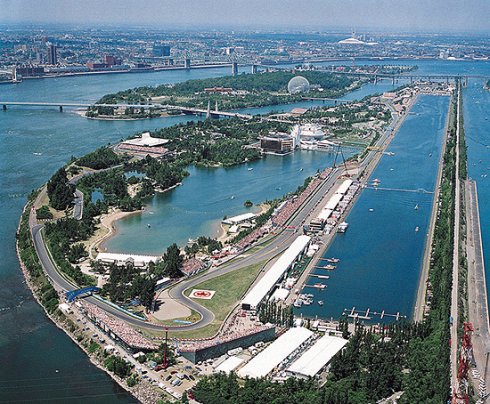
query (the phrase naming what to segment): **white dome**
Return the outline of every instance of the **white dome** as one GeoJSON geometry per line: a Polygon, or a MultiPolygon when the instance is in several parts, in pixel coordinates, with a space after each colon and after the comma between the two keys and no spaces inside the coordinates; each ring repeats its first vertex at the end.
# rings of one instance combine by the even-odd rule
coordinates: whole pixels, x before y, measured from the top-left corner
{"type": "Polygon", "coordinates": [[[310,84],[307,79],[301,76],[296,76],[291,79],[288,84],[288,92],[291,94],[296,94],[308,92],[310,88],[310,84]]]}

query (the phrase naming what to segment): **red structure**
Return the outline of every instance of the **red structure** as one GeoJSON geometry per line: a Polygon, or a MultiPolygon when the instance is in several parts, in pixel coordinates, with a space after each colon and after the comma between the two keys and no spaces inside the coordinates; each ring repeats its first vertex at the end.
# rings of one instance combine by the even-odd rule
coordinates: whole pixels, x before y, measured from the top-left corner
{"type": "Polygon", "coordinates": [[[474,330],[472,323],[466,322],[464,324],[464,332],[462,338],[461,350],[459,358],[457,380],[457,385],[454,389],[451,404],[464,403],[469,403],[468,390],[468,372],[471,359],[473,355],[473,350],[471,336],[474,330]]]}

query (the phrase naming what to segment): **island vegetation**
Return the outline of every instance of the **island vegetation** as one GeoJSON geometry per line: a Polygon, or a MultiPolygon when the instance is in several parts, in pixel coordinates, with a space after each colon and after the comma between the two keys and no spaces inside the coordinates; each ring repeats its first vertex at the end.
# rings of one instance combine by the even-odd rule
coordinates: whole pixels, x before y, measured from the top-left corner
{"type": "MultiPolygon", "coordinates": [[[[230,76],[194,80],[173,84],[166,84],[155,87],[140,87],[106,95],[99,100],[96,104],[114,104],[123,103],[135,105],[145,105],[157,103],[168,105],[206,109],[210,103],[213,108],[217,103],[221,111],[250,107],[258,107],[296,102],[301,100],[304,94],[289,94],[287,90],[288,81],[297,75],[305,77],[311,83],[311,88],[309,96],[334,98],[342,95],[346,92],[361,84],[361,81],[356,81],[351,77],[314,70],[295,73],[288,71],[265,72],[256,74],[242,74],[234,77],[230,76]]],[[[160,116],[158,112],[153,109],[148,109],[130,107],[119,110],[110,106],[97,106],[89,109],[86,115],[90,117],[111,116],[116,115],[123,118],[138,118],[160,116]]]]}

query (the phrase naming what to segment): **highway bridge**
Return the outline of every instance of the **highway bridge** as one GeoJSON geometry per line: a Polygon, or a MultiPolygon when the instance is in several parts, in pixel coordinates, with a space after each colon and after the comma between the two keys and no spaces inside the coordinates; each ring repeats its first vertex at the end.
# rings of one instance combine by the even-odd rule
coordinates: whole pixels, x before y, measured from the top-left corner
{"type": "Polygon", "coordinates": [[[157,109],[180,111],[186,114],[206,115],[209,116],[235,117],[243,119],[251,119],[254,115],[242,114],[234,112],[206,109],[188,107],[165,104],[100,104],[96,103],[94,104],[79,102],[81,103],[67,102],[53,102],[31,101],[0,101],[3,110],[6,111],[9,106],[38,107],[58,107],[61,113],[64,107],[73,108],[95,108],[100,107],[123,108],[148,109],[159,110],[157,109]]]}

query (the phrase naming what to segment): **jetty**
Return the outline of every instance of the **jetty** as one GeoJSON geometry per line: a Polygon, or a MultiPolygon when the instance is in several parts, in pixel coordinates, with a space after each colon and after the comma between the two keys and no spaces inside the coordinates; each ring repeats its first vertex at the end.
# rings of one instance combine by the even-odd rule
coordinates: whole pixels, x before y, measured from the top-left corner
{"type": "Polygon", "coordinates": [[[403,315],[398,312],[395,314],[388,313],[384,310],[380,311],[373,311],[369,308],[365,310],[359,310],[354,306],[350,309],[344,308],[342,315],[351,318],[356,319],[367,320],[371,320],[375,317],[379,316],[380,320],[384,319],[386,317],[394,318],[397,322],[401,319],[405,319],[408,317],[405,315],[403,315]]]}

